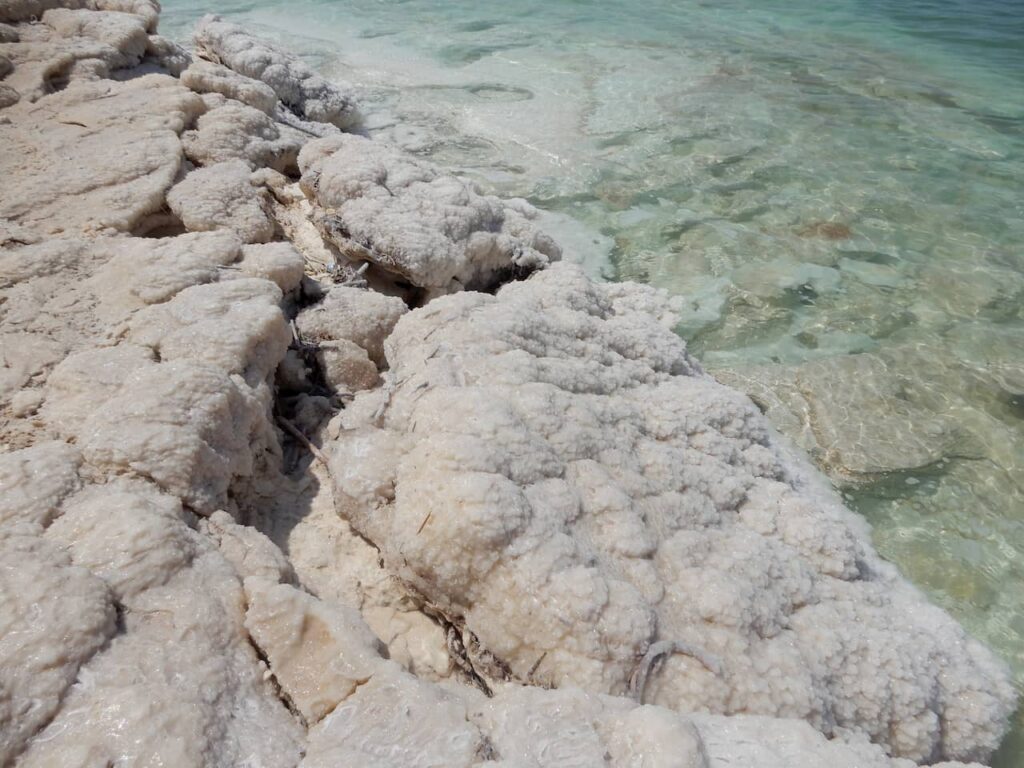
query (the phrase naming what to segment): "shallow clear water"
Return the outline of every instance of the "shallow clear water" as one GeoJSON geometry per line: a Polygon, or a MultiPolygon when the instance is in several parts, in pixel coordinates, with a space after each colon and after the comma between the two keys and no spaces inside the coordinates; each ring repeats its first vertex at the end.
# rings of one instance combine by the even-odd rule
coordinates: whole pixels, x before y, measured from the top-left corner
{"type": "MultiPolygon", "coordinates": [[[[327,73],[359,85],[370,131],[464,173],[500,193],[521,195],[572,218],[556,224],[561,240],[605,278],[642,280],[688,297],[688,312],[680,329],[710,370],[754,395],[781,429],[810,450],[843,488],[850,504],[872,520],[878,549],[1008,660],[1024,680],[1024,0],[649,0],[508,0],[503,3],[427,0],[224,0],[215,9],[281,38],[327,73]]],[[[164,31],[181,38],[209,2],[165,0],[164,31]]],[[[1024,766],[1023,721],[999,764],[1024,766]]]]}

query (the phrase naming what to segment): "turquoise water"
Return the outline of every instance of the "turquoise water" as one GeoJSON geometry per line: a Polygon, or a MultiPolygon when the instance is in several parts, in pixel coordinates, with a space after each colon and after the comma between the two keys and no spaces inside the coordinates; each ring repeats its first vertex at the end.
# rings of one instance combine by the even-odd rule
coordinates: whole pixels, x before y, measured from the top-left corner
{"type": "MultiPolygon", "coordinates": [[[[516,0],[501,3],[349,0],[226,1],[215,10],[281,38],[328,74],[359,86],[369,131],[467,175],[499,193],[523,196],[566,217],[552,224],[570,251],[607,279],[639,279],[688,297],[688,311],[680,330],[711,371],[750,392],[784,433],[806,447],[874,526],[877,548],[1006,659],[1024,681],[1024,0],[789,0],[653,0],[646,3],[516,0]]],[[[181,38],[208,3],[165,0],[164,31],[181,38]]],[[[999,757],[1001,766],[1024,766],[1024,720],[999,757]]]]}

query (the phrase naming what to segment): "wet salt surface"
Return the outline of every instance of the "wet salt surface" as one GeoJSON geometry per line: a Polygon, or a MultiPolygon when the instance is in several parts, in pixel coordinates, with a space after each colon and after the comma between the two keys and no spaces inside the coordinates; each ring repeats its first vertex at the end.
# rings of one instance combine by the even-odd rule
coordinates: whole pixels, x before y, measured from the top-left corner
{"type": "MultiPolygon", "coordinates": [[[[754,0],[621,2],[400,2],[218,2],[218,11],[279,38],[327,73],[359,85],[370,132],[467,175],[499,194],[522,195],[559,216],[548,228],[598,275],[649,282],[690,299],[680,331],[709,369],[752,395],[784,433],[811,452],[873,524],[879,550],[1011,663],[1024,682],[1024,180],[1024,15],[1013,1],[842,0],[825,8],[807,0],[786,3],[754,0]]],[[[180,39],[205,8],[193,0],[165,1],[163,29],[180,39]]],[[[1000,757],[1002,766],[1024,765],[1020,728],[1000,757]]]]}

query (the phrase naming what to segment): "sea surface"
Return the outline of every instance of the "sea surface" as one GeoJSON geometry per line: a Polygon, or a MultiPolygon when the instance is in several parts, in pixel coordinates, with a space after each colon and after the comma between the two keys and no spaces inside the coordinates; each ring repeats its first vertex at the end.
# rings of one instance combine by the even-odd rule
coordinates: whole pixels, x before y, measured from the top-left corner
{"type": "MultiPolygon", "coordinates": [[[[785,434],[808,450],[874,528],[875,543],[904,573],[1006,659],[1024,686],[1024,0],[506,0],[500,3],[477,0],[164,0],[163,31],[184,42],[200,14],[213,10],[285,42],[328,76],[357,85],[370,132],[444,165],[501,194],[522,196],[559,216],[550,223],[570,255],[604,280],[641,280],[685,297],[687,309],[679,331],[711,372],[750,393],[785,434]]],[[[1024,767],[1024,718],[996,760],[1001,767],[1024,767]]]]}

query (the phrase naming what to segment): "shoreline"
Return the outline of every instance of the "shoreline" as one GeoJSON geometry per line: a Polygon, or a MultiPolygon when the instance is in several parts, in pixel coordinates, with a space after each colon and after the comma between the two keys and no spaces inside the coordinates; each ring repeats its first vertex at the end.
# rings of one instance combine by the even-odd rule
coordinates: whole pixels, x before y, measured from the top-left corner
{"type": "Polygon", "coordinates": [[[24,766],[161,758],[177,765],[335,765],[357,760],[383,765],[633,765],[820,764],[890,766],[988,759],[1005,730],[1016,699],[1002,664],[873,552],[864,521],[845,508],[817,471],[781,443],[751,401],[707,376],[670,329],[681,306],[662,292],[630,283],[599,285],[567,263],[527,202],[500,199],[384,143],[344,131],[359,124],[353,94],[232,23],[204,19],[192,53],[156,35],[158,11],[148,0],[18,1],[0,7],[3,170],[0,235],[5,361],[2,547],[12,642],[0,646],[0,671],[13,702],[0,757],[24,766]]]}

